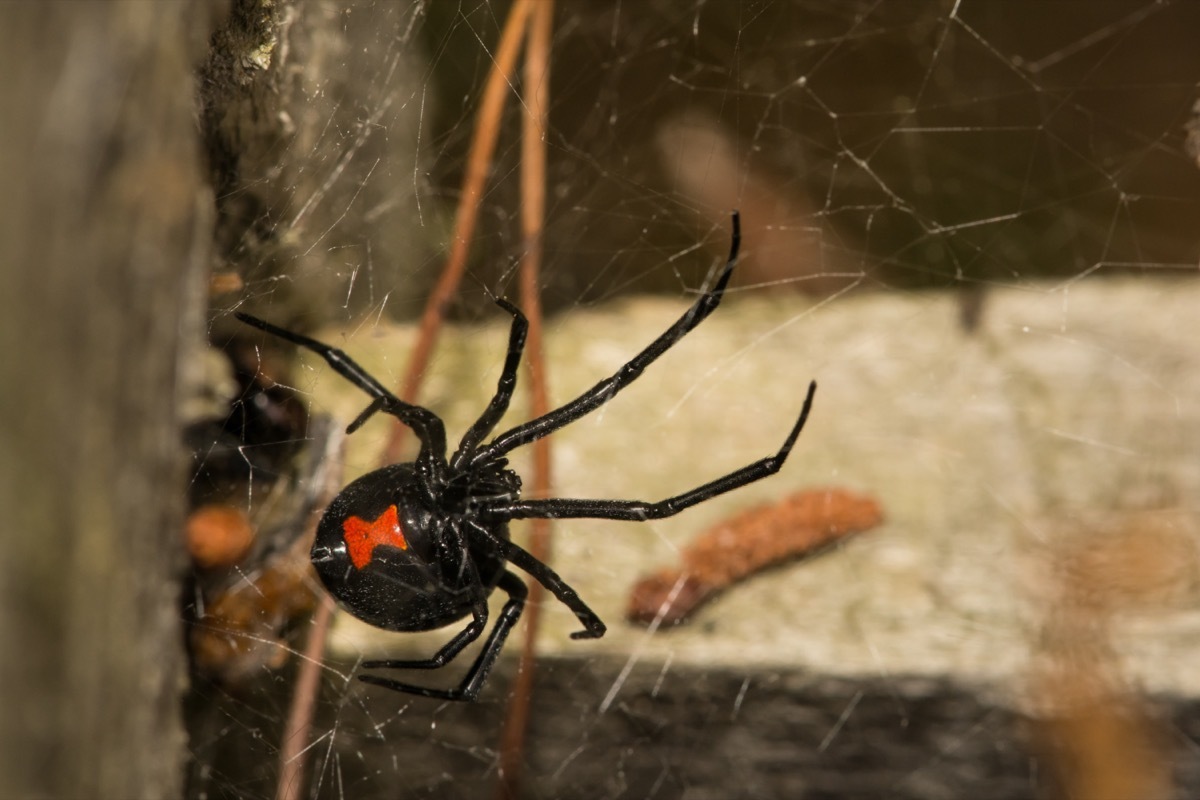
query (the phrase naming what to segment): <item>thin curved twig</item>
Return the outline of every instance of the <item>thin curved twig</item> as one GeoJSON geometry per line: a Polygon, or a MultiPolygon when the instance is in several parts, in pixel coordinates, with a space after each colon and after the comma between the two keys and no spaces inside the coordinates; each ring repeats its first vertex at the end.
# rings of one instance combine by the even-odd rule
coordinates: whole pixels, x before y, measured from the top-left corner
{"type": "Polygon", "coordinates": [[[280,751],[280,766],[277,785],[276,800],[297,800],[301,795],[304,779],[309,737],[319,685],[319,678],[327,634],[335,603],[325,594],[319,602],[311,624],[286,721],[280,751]]]}
{"type": "MultiPolygon", "coordinates": [[[[530,418],[539,418],[550,411],[544,353],[542,315],[539,286],[545,212],[546,152],[553,1],[545,0],[538,4],[531,18],[523,81],[524,97],[521,162],[521,219],[524,247],[519,276],[521,303],[530,322],[526,350],[530,372],[530,418]]],[[[534,582],[527,601],[521,659],[511,695],[501,740],[499,778],[496,795],[501,800],[517,797],[532,695],[536,653],[536,639],[544,590],[540,583],[534,582]]],[[[552,461],[549,437],[540,439],[533,444],[533,497],[544,498],[550,495],[552,461]]],[[[529,551],[537,560],[547,563],[551,554],[551,528],[549,519],[535,519],[531,521],[529,551]]]]}
{"type": "MultiPolygon", "coordinates": [[[[500,129],[504,106],[512,89],[512,81],[530,13],[539,4],[532,0],[516,0],[505,23],[483,94],[465,172],[450,252],[440,277],[430,295],[421,317],[418,338],[408,365],[400,396],[406,402],[415,404],[425,371],[446,311],[465,271],[467,256],[500,129]]],[[[397,420],[384,452],[383,463],[400,462],[407,428],[397,420]]]]}

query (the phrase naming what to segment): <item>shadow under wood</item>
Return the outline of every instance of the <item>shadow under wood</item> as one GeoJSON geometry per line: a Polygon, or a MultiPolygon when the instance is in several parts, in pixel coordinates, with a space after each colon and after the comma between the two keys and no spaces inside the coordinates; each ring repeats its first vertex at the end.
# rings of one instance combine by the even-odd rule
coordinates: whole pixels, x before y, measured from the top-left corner
{"type": "MultiPolygon", "coordinates": [[[[941,798],[1028,798],[1061,796],[1050,769],[1031,744],[1029,718],[990,699],[987,691],[940,679],[906,676],[865,680],[774,670],[748,672],[639,665],[622,677],[623,663],[604,659],[545,659],[539,662],[522,781],[524,797],[589,798],[644,797],[674,798],[880,797],[934,800],[941,798]],[[619,680],[615,699],[604,714],[598,708],[619,680]]],[[[505,659],[477,704],[458,704],[408,697],[351,682],[327,683],[315,723],[312,778],[319,785],[311,796],[476,798],[490,796],[497,781],[497,744],[516,660],[505,659]]],[[[275,747],[288,692],[287,680],[269,680],[241,699],[198,691],[191,706],[194,762],[190,771],[188,797],[267,796],[274,790],[275,747]]],[[[1181,730],[1200,730],[1200,702],[1160,698],[1155,705],[1181,730]]],[[[1184,792],[1200,792],[1200,759],[1176,760],[1177,783],[1184,792]]],[[[430,676],[430,683],[453,682],[453,676],[430,676]]],[[[339,675],[352,675],[353,665],[338,664],[339,675]]]]}

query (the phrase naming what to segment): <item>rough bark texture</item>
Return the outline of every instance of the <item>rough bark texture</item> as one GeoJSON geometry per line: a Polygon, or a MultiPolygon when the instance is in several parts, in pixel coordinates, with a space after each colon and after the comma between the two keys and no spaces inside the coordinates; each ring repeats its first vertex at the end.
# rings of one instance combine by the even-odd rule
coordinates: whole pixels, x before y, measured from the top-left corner
{"type": "Polygon", "coordinates": [[[178,703],[185,677],[178,608],[184,461],[178,421],[182,366],[203,335],[204,282],[211,231],[211,196],[202,186],[202,161],[195,123],[193,70],[219,4],[198,0],[193,2],[9,3],[0,33],[0,126],[0,179],[6,190],[0,203],[0,505],[7,515],[0,578],[0,785],[9,797],[171,797],[179,794],[184,743],[178,703]]]}
{"type": "Polygon", "coordinates": [[[247,280],[247,290],[240,299],[254,309],[272,309],[275,321],[309,326],[372,307],[400,316],[418,309],[424,293],[419,287],[433,279],[428,223],[436,220],[436,208],[425,220],[416,205],[419,126],[428,104],[414,67],[413,16],[421,16],[409,2],[290,0],[231,0],[230,14],[216,32],[200,73],[201,124],[217,201],[216,255],[223,268],[235,270],[247,280]]]}

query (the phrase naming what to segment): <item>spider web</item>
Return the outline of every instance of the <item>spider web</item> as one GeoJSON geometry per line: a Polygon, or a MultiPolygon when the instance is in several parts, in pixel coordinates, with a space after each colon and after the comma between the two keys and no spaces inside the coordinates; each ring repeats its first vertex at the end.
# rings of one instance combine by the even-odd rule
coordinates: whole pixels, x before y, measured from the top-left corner
{"type": "MultiPolygon", "coordinates": [[[[1095,785],[1196,793],[1197,680],[1187,673],[1195,631],[1197,445],[1195,312],[1200,176],[1194,105],[1200,80],[1200,5],[1180,2],[662,2],[558,5],[554,20],[542,298],[548,312],[550,388],[560,404],[628,359],[689,303],[728,247],[730,209],[741,209],[746,251],[727,304],[633,388],[556,440],[556,494],[591,497],[668,496],[775,451],[811,376],[820,381],[815,413],[782,475],[673,519],[640,527],[587,521],[557,527],[554,566],[610,623],[600,643],[570,642],[571,614],[547,602],[521,784],[524,797],[1033,797],[1095,785]],[[674,560],[692,535],[740,510],[808,486],[850,486],[880,498],[887,524],[814,561],[777,568],[730,590],[683,629],[650,633],[623,622],[625,598],[636,577],[674,560]],[[1080,713],[1061,675],[1074,676],[1082,697],[1123,709],[1117,722],[1080,713]],[[1171,743],[1140,769],[1117,757],[1171,743]],[[1088,731],[1116,730],[1108,745],[1089,744],[1088,731]]],[[[306,80],[267,208],[242,209],[247,220],[274,219],[270,235],[227,244],[230,259],[248,265],[247,297],[265,317],[273,311],[350,332],[342,345],[389,386],[404,373],[413,319],[445,259],[480,97],[509,5],[357,1],[331,9],[311,1],[287,5],[273,57],[306,80]],[[340,46],[305,50],[327,28],[340,46]]],[[[356,663],[386,652],[408,659],[430,653],[450,634],[400,637],[337,621],[307,751],[308,797],[479,797],[494,793],[518,632],[477,704],[447,704],[385,692],[356,682],[356,663]]],[[[421,401],[445,416],[453,441],[486,403],[504,353],[505,330],[489,295],[514,294],[519,235],[520,104],[509,100],[463,283],[421,401]]],[[[264,671],[238,691],[206,687],[195,698],[189,793],[196,798],[276,796],[280,737],[295,677],[294,667],[264,671]]],[[[353,420],[364,400],[315,363],[296,386],[317,411],[353,420]]],[[[370,425],[351,438],[345,478],[371,469],[387,431],[370,425]]],[[[524,419],[520,400],[500,428],[524,419]]]]}

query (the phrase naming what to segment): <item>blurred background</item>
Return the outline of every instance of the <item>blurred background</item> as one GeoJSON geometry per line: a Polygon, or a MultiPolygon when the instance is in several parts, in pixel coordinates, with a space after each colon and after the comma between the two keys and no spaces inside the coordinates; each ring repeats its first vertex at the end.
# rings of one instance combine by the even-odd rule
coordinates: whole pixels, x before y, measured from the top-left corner
{"type": "MultiPolygon", "coordinates": [[[[502,352],[505,321],[491,299],[518,293],[517,265],[531,246],[521,226],[522,117],[539,91],[546,104],[542,261],[537,287],[548,323],[549,384],[559,403],[619,365],[677,317],[729,250],[729,211],[740,208],[745,246],[724,320],[668,365],[625,409],[562,443],[557,493],[609,497],[689,487],[770,451],[810,376],[822,381],[802,475],[749,498],[768,504],[804,486],[851,486],[880,500],[883,526],[812,562],[775,570],[675,632],[616,629],[601,650],[575,650],[551,611],[519,794],[528,797],[1185,797],[1200,789],[1195,681],[1186,676],[1196,632],[1197,348],[1193,316],[1200,210],[1200,5],[1188,2],[884,2],[554,3],[546,81],[510,73],[501,108],[483,102],[518,2],[255,0],[48,2],[12,4],[0,35],[0,167],[7,190],[0,212],[0,505],[8,514],[0,572],[0,781],[17,796],[282,797],[280,752],[308,618],[323,596],[305,567],[306,525],[337,487],[374,464],[388,436],[382,427],[345,446],[337,434],[363,402],[323,369],[238,328],[234,308],[347,347],[391,386],[403,376],[418,319],[454,250],[465,205],[478,210],[424,400],[458,426],[484,406],[502,352]],[[224,604],[250,622],[233,632],[204,620],[224,604]],[[495,151],[476,163],[472,143],[491,132],[495,151]],[[626,701],[599,708],[613,686],[626,701]]],[[[295,796],[483,796],[496,786],[516,654],[500,663],[493,693],[471,708],[364,691],[353,678],[357,661],[396,644],[347,631],[334,641],[317,695],[307,773],[295,796]]],[[[566,532],[555,565],[619,620],[639,574],[680,559],[691,536],[744,508],[733,503],[674,527],[566,532]],[[615,562],[596,558],[609,536],[615,562]]]]}

